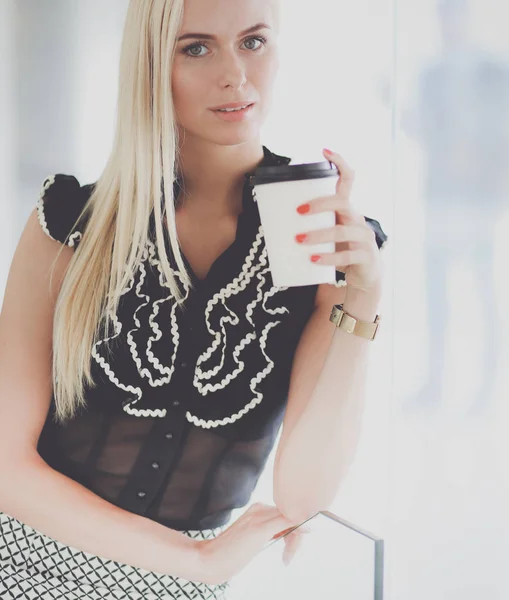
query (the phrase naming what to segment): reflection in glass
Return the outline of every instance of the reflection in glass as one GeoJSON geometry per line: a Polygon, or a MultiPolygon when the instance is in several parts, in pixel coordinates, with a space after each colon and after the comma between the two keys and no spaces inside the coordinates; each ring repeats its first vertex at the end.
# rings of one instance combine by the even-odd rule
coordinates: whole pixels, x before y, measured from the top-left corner
{"type": "MultiPolygon", "coordinates": [[[[438,53],[417,72],[413,101],[403,112],[402,129],[420,145],[423,161],[424,271],[428,334],[428,377],[422,389],[405,403],[404,412],[442,409],[447,362],[447,336],[451,315],[448,291],[452,268],[461,260],[466,260],[473,273],[481,308],[479,317],[483,322],[485,334],[479,369],[480,380],[475,397],[469,399],[471,413],[481,413],[491,410],[493,406],[500,338],[499,315],[493,271],[497,225],[507,207],[509,142],[509,66],[506,59],[495,54],[476,39],[472,25],[472,3],[467,0],[439,0],[436,5],[439,40],[438,53]]],[[[465,322],[464,328],[469,328],[471,322],[465,322]]]]}

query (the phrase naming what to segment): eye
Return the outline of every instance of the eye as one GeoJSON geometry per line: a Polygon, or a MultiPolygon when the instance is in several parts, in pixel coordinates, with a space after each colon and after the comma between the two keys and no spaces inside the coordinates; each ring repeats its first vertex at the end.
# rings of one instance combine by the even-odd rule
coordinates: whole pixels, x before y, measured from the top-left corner
{"type": "MultiPolygon", "coordinates": [[[[206,42],[198,41],[182,49],[182,53],[187,56],[193,58],[198,58],[206,55],[200,53],[200,48],[207,48],[206,42]],[[194,52],[196,50],[199,52],[194,52]]],[[[260,42],[260,46],[254,47],[249,47],[246,49],[253,51],[257,51],[262,47],[266,45],[267,41],[266,37],[260,36],[256,36],[247,39],[243,44],[249,44],[256,41],[260,42]]]]}
{"type": "Polygon", "coordinates": [[[255,48],[247,48],[250,50],[255,50],[255,51],[259,49],[263,46],[266,45],[267,40],[266,38],[262,36],[257,36],[259,37],[252,37],[247,39],[245,43],[247,43],[255,41],[260,41],[261,45],[255,48]]]}
{"type": "Polygon", "coordinates": [[[204,43],[198,42],[196,42],[186,47],[181,51],[188,56],[193,57],[199,57],[203,55],[199,54],[194,53],[190,54],[191,51],[200,49],[200,47],[206,47],[204,43]]]}

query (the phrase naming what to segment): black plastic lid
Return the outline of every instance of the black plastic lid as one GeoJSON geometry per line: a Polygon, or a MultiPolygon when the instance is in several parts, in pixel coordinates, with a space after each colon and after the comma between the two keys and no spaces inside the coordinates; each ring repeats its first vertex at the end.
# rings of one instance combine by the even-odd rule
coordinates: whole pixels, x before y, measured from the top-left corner
{"type": "Polygon", "coordinates": [[[251,185],[259,185],[276,182],[312,179],[334,176],[339,176],[337,167],[332,163],[328,161],[321,161],[323,162],[292,165],[260,166],[249,176],[249,181],[251,185]]]}

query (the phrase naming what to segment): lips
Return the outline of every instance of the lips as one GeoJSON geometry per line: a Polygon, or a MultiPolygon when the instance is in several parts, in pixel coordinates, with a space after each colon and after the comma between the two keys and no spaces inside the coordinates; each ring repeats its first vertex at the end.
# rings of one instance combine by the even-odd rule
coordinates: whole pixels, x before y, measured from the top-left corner
{"type": "Polygon", "coordinates": [[[228,109],[218,109],[214,112],[229,113],[241,112],[245,110],[246,110],[252,106],[251,104],[240,107],[239,107],[228,109]]]}
{"type": "Polygon", "coordinates": [[[235,102],[217,106],[211,109],[212,111],[216,111],[224,109],[238,109],[244,107],[248,107],[255,103],[249,101],[245,101],[243,102],[235,102]]]}
{"type": "Polygon", "coordinates": [[[250,115],[254,109],[254,104],[250,104],[245,108],[241,107],[233,110],[211,110],[211,112],[214,112],[217,119],[226,122],[242,122],[248,119],[250,115]]]}

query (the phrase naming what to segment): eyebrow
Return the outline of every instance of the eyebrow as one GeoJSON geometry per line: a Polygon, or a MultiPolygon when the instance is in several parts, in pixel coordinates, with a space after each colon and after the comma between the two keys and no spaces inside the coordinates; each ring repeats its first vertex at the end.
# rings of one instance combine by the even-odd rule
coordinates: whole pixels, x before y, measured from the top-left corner
{"type": "MultiPolygon", "coordinates": [[[[216,39],[216,36],[210,34],[198,33],[187,33],[179,37],[177,41],[181,41],[187,39],[193,39],[197,38],[201,39],[212,40],[216,39]]],[[[243,31],[239,35],[239,37],[249,34],[264,28],[271,29],[267,24],[263,23],[259,23],[243,31]]]]}

